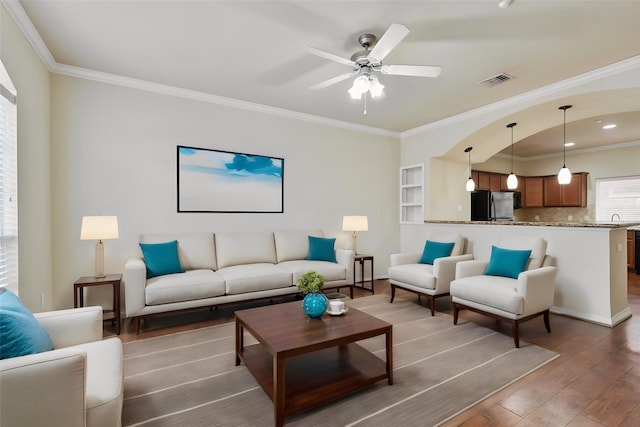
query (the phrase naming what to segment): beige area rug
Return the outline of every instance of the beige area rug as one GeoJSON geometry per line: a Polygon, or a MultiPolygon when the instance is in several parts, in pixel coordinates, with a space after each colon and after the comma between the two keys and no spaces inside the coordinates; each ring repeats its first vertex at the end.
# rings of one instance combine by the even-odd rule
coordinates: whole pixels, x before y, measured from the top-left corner
{"type": "MultiPolygon", "coordinates": [[[[386,294],[350,300],[350,305],[393,324],[394,358],[394,386],[382,381],[357,393],[309,411],[289,417],[284,421],[287,426],[437,426],[557,357],[554,352],[523,342],[520,349],[514,349],[512,337],[468,322],[454,326],[451,315],[439,313],[431,317],[428,309],[408,300],[397,298],[391,305],[386,294]]],[[[233,323],[210,327],[128,343],[124,345],[125,369],[123,426],[274,426],[272,401],[244,366],[235,366],[233,323]]],[[[363,346],[384,359],[384,335],[359,342],[363,346]]],[[[255,343],[251,338],[246,338],[245,344],[255,343]]]]}

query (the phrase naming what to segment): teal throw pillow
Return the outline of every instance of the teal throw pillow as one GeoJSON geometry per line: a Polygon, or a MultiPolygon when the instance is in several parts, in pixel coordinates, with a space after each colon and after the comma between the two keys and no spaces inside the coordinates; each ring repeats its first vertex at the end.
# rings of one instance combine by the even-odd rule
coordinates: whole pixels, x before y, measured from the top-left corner
{"type": "Polygon", "coordinates": [[[516,250],[500,248],[493,245],[490,260],[484,275],[502,276],[517,279],[519,274],[525,270],[532,251],[530,250],[516,250]]]}
{"type": "Polygon", "coordinates": [[[4,289],[0,289],[0,359],[4,359],[38,353],[53,350],[54,348],[53,342],[48,332],[37,320],[29,310],[25,307],[17,296],[10,291],[4,289]]]}
{"type": "Polygon", "coordinates": [[[438,242],[427,240],[425,244],[421,258],[418,263],[427,264],[433,264],[436,258],[449,257],[455,244],[455,242],[446,243],[442,242],[438,242]]]}
{"type": "Polygon", "coordinates": [[[309,242],[309,252],[307,258],[309,260],[326,261],[336,263],[335,250],[334,251],[335,242],[336,238],[321,238],[312,236],[308,236],[309,242]]]}
{"type": "Polygon", "coordinates": [[[170,242],[160,243],[139,243],[143,254],[144,261],[146,265],[147,273],[147,278],[176,273],[182,273],[184,270],[181,265],[178,254],[178,242],[175,240],[170,242]]]}

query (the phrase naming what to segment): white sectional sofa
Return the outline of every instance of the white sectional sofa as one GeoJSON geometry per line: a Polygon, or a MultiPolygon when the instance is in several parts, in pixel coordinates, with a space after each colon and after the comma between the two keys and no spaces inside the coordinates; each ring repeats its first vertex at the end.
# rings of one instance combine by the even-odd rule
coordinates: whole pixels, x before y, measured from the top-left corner
{"type": "Polygon", "coordinates": [[[352,251],[339,249],[334,251],[336,262],[321,260],[308,260],[310,245],[310,236],[323,238],[322,230],[291,231],[239,232],[215,232],[160,234],[145,234],[140,236],[140,243],[159,243],[177,241],[179,259],[184,272],[162,275],[147,279],[147,266],[141,256],[129,259],[125,266],[124,279],[126,316],[134,320],[136,330],[140,331],[140,319],[175,312],[234,303],[249,300],[269,298],[298,293],[296,283],[301,274],[314,269],[326,279],[324,290],[348,287],[353,298],[353,279],[354,255],[352,251]]]}

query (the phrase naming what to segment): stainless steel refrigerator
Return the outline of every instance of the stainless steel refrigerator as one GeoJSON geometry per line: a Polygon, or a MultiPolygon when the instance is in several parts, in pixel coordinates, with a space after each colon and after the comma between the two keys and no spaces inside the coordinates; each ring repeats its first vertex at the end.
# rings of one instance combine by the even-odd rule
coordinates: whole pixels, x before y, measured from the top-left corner
{"type": "Polygon", "coordinates": [[[513,221],[514,217],[514,192],[493,192],[486,190],[479,190],[471,193],[471,221],[513,221]]]}

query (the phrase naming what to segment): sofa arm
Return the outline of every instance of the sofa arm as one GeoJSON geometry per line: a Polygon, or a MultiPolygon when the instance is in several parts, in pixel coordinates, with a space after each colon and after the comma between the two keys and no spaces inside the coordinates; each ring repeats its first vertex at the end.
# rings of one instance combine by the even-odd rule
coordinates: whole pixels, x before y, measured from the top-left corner
{"type": "Polygon", "coordinates": [[[138,314],[145,306],[146,271],[146,266],[143,260],[138,258],[131,258],[125,263],[124,278],[125,302],[125,307],[126,317],[132,317],[138,314]]]}
{"type": "Polygon", "coordinates": [[[480,260],[470,260],[468,261],[462,261],[457,263],[455,273],[455,279],[460,279],[465,277],[469,277],[483,275],[486,268],[488,264],[488,261],[480,260]]]}
{"type": "Polygon", "coordinates": [[[449,293],[450,282],[456,278],[456,265],[461,262],[473,260],[473,254],[463,254],[465,255],[449,256],[450,257],[435,258],[433,266],[433,275],[436,279],[436,294],[449,293]]]}
{"type": "Polygon", "coordinates": [[[519,274],[516,289],[517,293],[523,297],[525,304],[523,315],[538,313],[552,307],[555,294],[555,283],[557,267],[550,266],[526,271],[519,274]]]}
{"type": "Polygon", "coordinates": [[[354,265],[355,255],[353,251],[345,249],[337,249],[335,252],[337,264],[344,266],[347,269],[346,274],[346,279],[349,285],[353,285],[353,281],[354,265]]]}
{"type": "Polygon", "coordinates": [[[48,332],[52,339],[54,344],[54,348],[58,349],[84,343],[102,340],[103,336],[103,314],[102,307],[96,306],[36,313],[34,315],[38,321],[48,332]]]}
{"type": "Polygon", "coordinates": [[[421,253],[397,253],[390,255],[390,266],[392,267],[400,265],[411,264],[416,264],[420,261],[421,253]]]}
{"type": "Polygon", "coordinates": [[[50,426],[83,427],[85,423],[86,352],[76,348],[65,348],[36,354],[0,360],[0,426],[50,426]]]}

